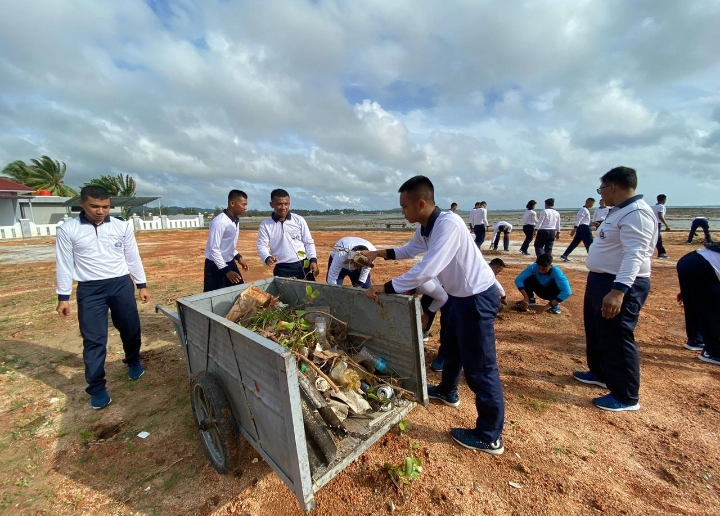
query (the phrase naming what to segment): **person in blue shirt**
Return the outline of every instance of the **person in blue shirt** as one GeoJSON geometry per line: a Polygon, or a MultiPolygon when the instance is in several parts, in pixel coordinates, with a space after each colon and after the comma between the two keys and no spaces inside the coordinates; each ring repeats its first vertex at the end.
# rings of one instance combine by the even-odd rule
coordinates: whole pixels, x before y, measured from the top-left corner
{"type": "Polygon", "coordinates": [[[560,303],[569,298],[572,293],[569,281],[560,268],[552,265],[553,257],[549,254],[542,254],[536,258],[536,262],[525,269],[515,278],[515,283],[523,296],[523,300],[517,302],[515,306],[519,311],[527,311],[529,305],[536,305],[535,296],[549,301],[546,310],[553,314],[561,314],[560,303]]]}

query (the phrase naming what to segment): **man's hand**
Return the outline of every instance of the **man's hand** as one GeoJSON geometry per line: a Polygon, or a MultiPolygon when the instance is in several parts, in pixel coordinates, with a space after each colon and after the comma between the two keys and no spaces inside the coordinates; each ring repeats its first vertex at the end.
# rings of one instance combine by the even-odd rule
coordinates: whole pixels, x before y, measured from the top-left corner
{"type": "Polygon", "coordinates": [[[421,325],[423,329],[426,327],[429,320],[429,317],[427,313],[423,313],[421,316],[421,325]]]}
{"type": "Polygon", "coordinates": [[[624,297],[624,293],[618,290],[612,289],[603,299],[603,303],[601,313],[604,318],[611,319],[618,315],[621,309],[624,297]]]}
{"type": "Polygon", "coordinates": [[[570,232],[570,236],[573,237],[575,236],[576,232],[576,228],[573,228],[570,232]]]}
{"type": "Polygon", "coordinates": [[[313,275],[314,275],[317,279],[320,274],[320,271],[317,262],[311,262],[310,267],[310,269],[313,275]]]}
{"type": "Polygon", "coordinates": [[[666,223],[665,225],[665,227],[664,231],[670,231],[669,225],[668,227],[666,223]]]}
{"type": "Polygon", "coordinates": [[[58,301],[58,303],[56,309],[57,313],[61,316],[66,317],[70,314],[70,305],[69,301],[58,301]]]}
{"type": "Polygon", "coordinates": [[[246,261],[245,261],[241,258],[238,262],[243,270],[245,271],[249,270],[249,266],[246,261]]]}
{"type": "Polygon", "coordinates": [[[270,256],[265,260],[265,264],[268,266],[274,266],[278,261],[278,259],[274,256],[270,256]]]}
{"type": "Polygon", "coordinates": [[[546,312],[550,311],[553,307],[554,306],[551,300],[543,309],[544,312],[546,312]]]}
{"type": "Polygon", "coordinates": [[[379,297],[378,296],[379,293],[384,293],[384,288],[383,284],[378,286],[372,286],[366,290],[366,296],[375,301],[379,301],[379,297]]]}
{"type": "Polygon", "coordinates": [[[683,303],[683,297],[682,292],[678,292],[676,296],[676,299],[678,303],[682,305],[683,303]]]}
{"type": "Polygon", "coordinates": [[[226,277],[230,283],[234,284],[238,284],[242,281],[242,276],[235,271],[231,270],[226,273],[226,277]]]}
{"type": "Polygon", "coordinates": [[[527,299],[524,299],[520,301],[515,305],[518,310],[523,311],[527,310],[529,306],[529,303],[527,299]]]}
{"type": "Polygon", "coordinates": [[[508,305],[506,296],[502,296],[500,299],[501,305],[506,306],[508,305]]]}
{"type": "Polygon", "coordinates": [[[379,251],[361,250],[357,253],[365,256],[372,264],[376,260],[379,255],[379,251]]]}
{"type": "Polygon", "coordinates": [[[559,232],[557,232],[555,238],[555,240],[560,240],[560,237],[561,233],[559,232]]]}
{"type": "Polygon", "coordinates": [[[148,289],[146,288],[142,288],[138,290],[139,296],[142,303],[147,303],[151,298],[151,294],[150,294],[148,289]]]}

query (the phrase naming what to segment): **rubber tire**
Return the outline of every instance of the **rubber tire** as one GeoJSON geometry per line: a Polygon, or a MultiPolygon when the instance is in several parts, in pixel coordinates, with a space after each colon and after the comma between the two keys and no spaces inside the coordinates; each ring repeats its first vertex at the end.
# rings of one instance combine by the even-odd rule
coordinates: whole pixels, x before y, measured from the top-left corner
{"type": "Polygon", "coordinates": [[[195,423],[199,431],[199,436],[208,458],[216,471],[222,474],[239,473],[240,451],[240,445],[239,436],[231,406],[225,393],[216,377],[207,371],[200,371],[192,376],[190,396],[195,423]],[[205,419],[205,430],[201,427],[205,419]]]}

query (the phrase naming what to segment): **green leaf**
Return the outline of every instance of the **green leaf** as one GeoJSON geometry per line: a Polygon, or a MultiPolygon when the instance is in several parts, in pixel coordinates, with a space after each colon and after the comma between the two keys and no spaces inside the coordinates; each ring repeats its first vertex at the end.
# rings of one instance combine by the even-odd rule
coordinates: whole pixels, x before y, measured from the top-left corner
{"type": "Polygon", "coordinates": [[[420,446],[420,444],[418,443],[414,443],[411,448],[414,450],[418,449],[420,446]]]}
{"type": "Polygon", "coordinates": [[[313,290],[311,286],[310,285],[306,285],[306,290],[305,288],[306,294],[306,296],[309,297],[312,295],[313,290]]]}
{"type": "Polygon", "coordinates": [[[404,472],[407,477],[411,476],[414,470],[414,466],[413,458],[411,457],[406,457],[405,462],[405,470],[404,472]]]}
{"type": "Polygon", "coordinates": [[[320,294],[320,290],[312,292],[312,293],[310,297],[313,299],[317,298],[320,294]]]}
{"type": "Polygon", "coordinates": [[[306,255],[307,254],[303,251],[299,251],[298,250],[297,255],[300,258],[304,258],[306,255]]]}
{"type": "Polygon", "coordinates": [[[298,310],[295,311],[295,314],[299,317],[303,317],[307,312],[308,311],[298,309],[298,310]]]}
{"type": "Polygon", "coordinates": [[[309,268],[310,266],[310,261],[307,259],[306,258],[303,262],[303,267],[305,268],[309,268]]]}
{"type": "Polygon", "coordinates": [[[310,329],[311,327],[310,323],[305,320],[306,319],[301,319],[300,322],[300,328],[304,331],[306,331],[310,329]]]}
{"type": "Polygon", "coordinates": [[[398,423],[398,426],[401,431],[405,431],[409,423],[407,420],[403,420],[398,423]]]}

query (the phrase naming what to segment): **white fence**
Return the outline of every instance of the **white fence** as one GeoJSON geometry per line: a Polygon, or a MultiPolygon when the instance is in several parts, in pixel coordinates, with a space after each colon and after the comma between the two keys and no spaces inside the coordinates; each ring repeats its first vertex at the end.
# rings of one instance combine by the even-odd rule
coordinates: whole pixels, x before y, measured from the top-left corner
{"type": "MultiPolygon", "coordinates": [[[[148,217],[144,219],[136,215],[131,218],[131,222],[135,231],[159,230],[168,229],[181,229],[200,228],[204,227],[204,217],[201,213],[197,215],[155,216],[148,217]]],[[[0,226],[0,240],[16,239],[38,237],[55,236],[57,228],[63,221],[59,224],[36,224],[26,219],[24,219],[11,226],[0,226]]]]}

